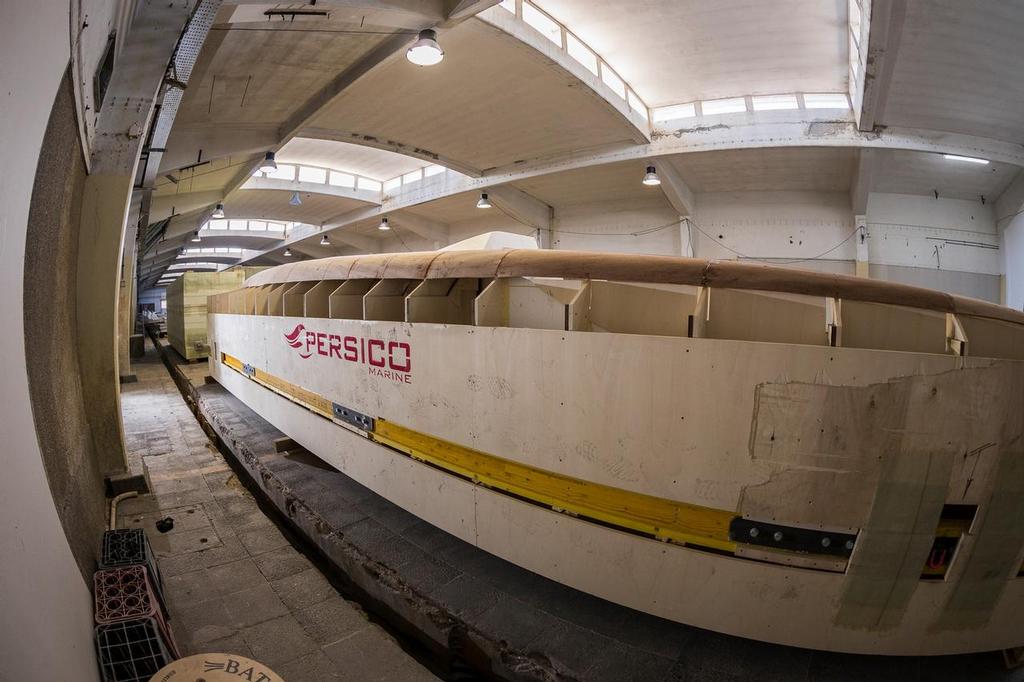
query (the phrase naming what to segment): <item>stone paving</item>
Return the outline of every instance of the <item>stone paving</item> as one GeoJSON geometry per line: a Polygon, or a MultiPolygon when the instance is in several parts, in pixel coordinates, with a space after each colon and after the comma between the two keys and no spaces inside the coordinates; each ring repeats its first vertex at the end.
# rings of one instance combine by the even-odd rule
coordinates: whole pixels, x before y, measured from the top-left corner
{"type": "MultiPolygon", "coordinates": [[[[206,652],[236,653],[264,662],[288,682],[357,681],[387,680],[416,682],[438,679],[405,652],[389,634],[369,620],[357,604],[345,600],[306,557],[296,550],[246,491],[200,427],[147,338],[146,357],[133,366],[139,382],[123,386],[122,403],[129,463],[133,473],[147,472],[153,493],[120,503],[117,526],[145,528],[158,557],[173,633],[183,655],[206,652]],[[167,533],[157,531],[156,522],[169,516],[175,523],[167,533]]],[[[187,366],[188,375],[206,375],[206,364],[187,366]]]]}

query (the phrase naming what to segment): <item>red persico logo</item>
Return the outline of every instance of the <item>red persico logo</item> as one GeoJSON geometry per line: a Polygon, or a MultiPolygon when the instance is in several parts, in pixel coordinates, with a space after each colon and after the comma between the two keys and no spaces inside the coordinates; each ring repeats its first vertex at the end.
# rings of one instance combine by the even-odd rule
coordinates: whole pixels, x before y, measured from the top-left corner
{"type": "Polygon", "coordinates": [[[409,375],[411,371],[411,346],[408,342],[386,341],[381,339],[352,336],[343,336],[336,334],[307,330],[303,324],[298,324],[292,331],[283,335],[288,346],[298,350],[300,358],[307,359],[315,353],[322,356],[367,365],[371,374],[388,378],[405,383],[411,383],[409,375]]]}
{"type": "MultiPolygon", "coordinates": [[[[300,337],[305,328],[303,324],[298,324],[293,331],[284,335],[286,342],[290,347],[298,349],[306,342],[300,337]]],[[[308,352],[304,353],[300,351],[300,357],[306,359],[310,357],[312,353],[308,352]]]]}

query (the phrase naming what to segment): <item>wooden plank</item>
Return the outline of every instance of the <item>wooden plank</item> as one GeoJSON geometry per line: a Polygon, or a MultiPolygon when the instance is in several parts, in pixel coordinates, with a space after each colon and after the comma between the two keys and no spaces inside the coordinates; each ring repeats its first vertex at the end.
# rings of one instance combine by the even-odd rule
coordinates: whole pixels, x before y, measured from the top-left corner
{"type": "Polygon", "coordinates": [[[362,298],[363,310],[363,319],[367,320],[388,321],[405,321],[405,300],[407,295],[420,283],[416,280],[400,279],[391,279],[377,281],[362,298]]]}
{"type": "Polygon", "coordinates": [[[330,318],[330,295],[340,286],[341,282],[336,280],[323,280],[314,284],[316,285],[304,294],[304,314],[307,317],[320,318],[330,318]]]}
{"type": "Polygon", "coordinates": [[[687,335],[688,317],[696,302],[695,291],[679,288],[662,288],[603,281],[591,281],[590,319],[593,331],[682,337],[687,335]]]}
{"type": "Polygon", "coordinates": [[[714,289],[710,297],[710,307],[704,334],[706,338],[816,345],[828,345],[826,321],[825,299],[788,296],[726,289],[714,289]]]}
{"type": "Polygon", "coordinates": [[[946,322],[944,314],[925,310],[857,301],[842,300],[843,347],[930,353],[946,353],[946,322]]]}

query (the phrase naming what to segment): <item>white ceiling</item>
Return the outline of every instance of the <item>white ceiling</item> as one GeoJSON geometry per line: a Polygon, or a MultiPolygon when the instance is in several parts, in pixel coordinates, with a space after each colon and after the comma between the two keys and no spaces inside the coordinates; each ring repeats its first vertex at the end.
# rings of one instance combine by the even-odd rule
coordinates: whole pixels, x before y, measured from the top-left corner
{"type": "Polygon", "coordinates": [[[472,19],[443,34],[444,62],[428,69],[416,67],[403,58],[386,63],[349,87],[311,122],[309,126],[366,135],[419,148],[481,170],[632,139],[633,127],[569,73],[554,67],[541,53],[479,19],[472,19]]]}
{"type": "Polygon", "coordinates": [[[1024,143],[1024,9],[1020,2],[964,2],[960,0],[932,0],[928,2],[908,2],[891,82],[880,119],[883,124],[949,131],[1024,143]]]}
{"type": "Polygon", "coordinates": [[[387,37],[376,34],[335,33],[331,31],[360,30],[358,25],[335,22],[291,25],[279,21],[257,25],[214,25],[203,49],[175,120],[175,125],[218,123],[228,125],[268,123],[280,124],[337,74],[387,37]]]}
{"type": "Polygon", "coordinates": [[[621,3],[586,0],[537,0],[537,5],[557,19],[606,60],[649,106],[654,106],[741,95],[798,92],[841,92],[847,89],[847,19],[846,0],[649,0],[642,2],[621,3]]]}
{"type": "Polygon", "coordinates": [[[993,162],[988,165],[982,165],[945,159],[941,154],[886,150],[874,150],[874,170],[872,174],[872,191],[901,194],[933,195],[933,191],[938,191],[941,197],[973,200],[980,200],[981,195],[993,202],[1004,191],[1020,169],[1015,166],[993,162]]]}
{"type": "Polygon", "coordinates": [[[332,168],[352,172],[373,179],[384,181],[429,165],[426,161],[390,151],[342,142],[304,138],[292,138],[276,155],[276,161],[284,163],[295,163],[332,168]]]}
{"type": "Polygon", "coordinates": [[[677,155],[668,159],[694,192],[747,191],[790,191],[803,190],[826,191],[847,191],[850,187],[856,151],[850,148],[760,148],[756,149],[705,152],[677,155]]]}

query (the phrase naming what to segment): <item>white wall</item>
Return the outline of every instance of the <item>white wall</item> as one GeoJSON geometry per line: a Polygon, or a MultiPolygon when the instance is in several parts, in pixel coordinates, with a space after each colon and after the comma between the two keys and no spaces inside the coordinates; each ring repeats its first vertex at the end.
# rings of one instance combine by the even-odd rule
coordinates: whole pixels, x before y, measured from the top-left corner
{"type": "Polygon", "coordinates": [[[1018,310],[1024,310],[1024,212],[1012,217],[1002,234],[1003,264],[1005,275],[1005,305],[1018,310]]]}
{"type": "MultiPolygon", "coordinates": [[[[852,275],[855,271],[856,238],[848,193],[840,192],[784,191],[698,193],[691,226],[680,226],[674,211],[660,198],[591,203],[560,207],[556,210],[550,248],[675,255],[683,255],[691,237],[696,256],[703,258],[752,260],[781,266],[852,275]]],[[[1003,259],[991,204],[920,196],[872,193],[868,205],[870,276],[995,301],[999,300],[999,279],[1003,259]]],[[[455,242],[489,230],[503,230],[532,234],[536,232],[494,209],[472,220],[451,224],[448,242],[455,242]]],[[[404,233],[402,239],[390,238],[384,248],[397,251],[433,248],[429,241],[404,233]]],[[[1017,233],[1011,230],[1008,237],[1012,244],[1017,233]]],[[[402,219],[397,215],[393,221],[398,228],[402,219]]]]}
{"type": "Polygon", "coordinates": [[[879,277],[998,302],[1001,259],[992,203],[911,195],[870,193],[868,203],[868,248],[872,277],[879,277]]]}
{"type": "Polygon", "coordinates": [[[0,144],[6,169],[17,171],[0,173],[0,289],[0,319],[4,320],[5,332],[0,338],[0,353],[8,369],[0,380],[5,398],[0,423],[0,437],[5,445],[4,470],[0,480],[0,500],[4,500],[0,524],[0,673],[2,679],[48,682],[58,680],[97,680],[98,676],[93,648],[91,595],[74,560],[57,515],[45,475],[33,423],[25,366],[25,344],[22,312],[24,251],[31,193],[42,140],[60,80],[69,62],[67,0],[3,0],[0,4],[0,144]]]}
{"type": "Polygon", "coordinates": [[[702,258],[727,259],[752,259],[790,267],[846,274],[853,274],[856,245],[852,235],[854,227],[847,194],[838,192],[791,191],[749,191],[745,192],[720,192],[699,194],[693,218],[696,255],[702,258]]]}

